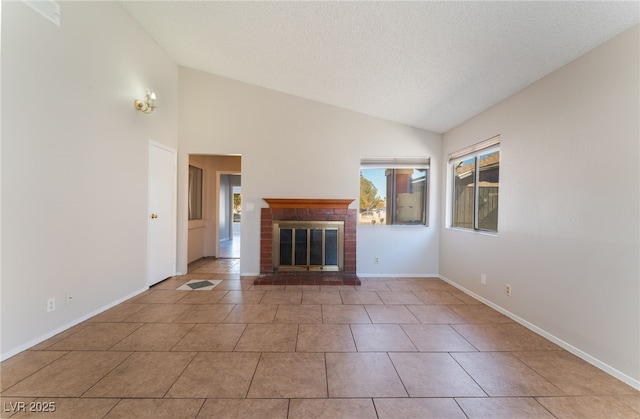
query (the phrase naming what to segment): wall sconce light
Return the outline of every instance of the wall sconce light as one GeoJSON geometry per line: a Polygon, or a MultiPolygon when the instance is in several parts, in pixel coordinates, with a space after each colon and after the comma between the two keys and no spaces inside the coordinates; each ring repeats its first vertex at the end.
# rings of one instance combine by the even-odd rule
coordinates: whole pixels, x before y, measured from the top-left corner
{"type": "Polygon", "coordinates": [[[155,103],[156,97],[155,93],[147,89],[145,97],[142,101],[138,100],[134,100],[134,105],[136,109],[146,114],[151,113],[156,107],[155,103]]]}

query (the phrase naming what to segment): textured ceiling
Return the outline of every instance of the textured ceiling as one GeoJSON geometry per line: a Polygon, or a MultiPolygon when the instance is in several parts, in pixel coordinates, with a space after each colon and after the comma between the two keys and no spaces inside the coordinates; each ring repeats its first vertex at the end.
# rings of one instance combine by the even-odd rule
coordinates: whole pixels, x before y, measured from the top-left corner
{"type": "Polygon", "coordinates": [[[180,65],[435,132],[445,132],[599,45],[640,21],[640,2],[614,2],[299,2],[121,1],[122,6],[157,43],[180,65]]]}

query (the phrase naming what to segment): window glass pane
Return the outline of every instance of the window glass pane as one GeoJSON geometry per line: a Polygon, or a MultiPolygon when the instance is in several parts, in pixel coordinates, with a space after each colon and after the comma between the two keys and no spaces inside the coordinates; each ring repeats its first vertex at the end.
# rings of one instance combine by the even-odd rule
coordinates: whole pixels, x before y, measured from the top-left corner
{"type": "Polygon", "coordinates": [[[322,240],[323,230],[319,229],[311,229],[310,244],[310,265],[322,265],[322,240]]]}
{"type": "Polygon", "coordinates": [[[202,196],[203,170],[197,167],[189,165],[189,194],[188,201],[189,205],[188,212],[188,220],[198,220],[202,219],[202,196]]]}
{"type": "Polygon", "coordinates": [[[338,230],[328,229],[325,232],[325,265],[338,265],[338,230]]]}
{"type": "Polygon", "coordinates": [[[478,228],[484,230],[497,231],[498,213],[499,174],[499,151],[482,155],[478,159],[479,172],[478,193],[478,228]]]}
{"type": "Polygon", "coordinates": [[[421,224],[425,222],[425,208],[424,208],[427,178],[426,177],[427,169],[395,169],[396,212],[396,224],[421,224]]]}
{"type": "Polygon", "coordinates": [[[280,264],[289,266],[292,265],[292,229],[279,229],[280,239],[280,264]]]}
{"type": "Polygon", "coordinates": [[[387,186],[387,178],[385,169],[362,169],[360,176],[360,190],[359,221],[360,224],[381,225],[386,223],[386,208],[387,186]]]}
{"type": "Polygon", "coordinates": [[[470,158],[453,165],[454,186],[453,197],[453,226],[456,227],[472,229],[474,228],[473,216],[474,212],[475,162],[475,158],[470,158]]]}
{"type": "Polygon", "coordinates": [[[241,222],[241,195],[240,188],[238,187],[234,187],[233,198],[233,222],[241,222]]]}
{"type": "Polygon", "coordinates": [[[307,236],[308,230],[304,229],[295,229],[295,265],[307,265],[307,236]]]}
{"type": "Polygon", "coordinates": [[[360,185],[359,224],[375,225],[396,224],[408,224],[425,225],[427,221],[427,208],[428,168],[399,168],[361,168],[360,185]]]}

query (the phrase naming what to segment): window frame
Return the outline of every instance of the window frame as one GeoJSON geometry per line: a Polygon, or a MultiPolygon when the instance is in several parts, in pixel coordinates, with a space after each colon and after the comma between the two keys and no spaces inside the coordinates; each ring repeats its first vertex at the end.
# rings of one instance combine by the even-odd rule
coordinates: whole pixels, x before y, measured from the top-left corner
{"type": "MultiPolygon", "coordinates": [[[[393,180],[391,183],[391,191],[386,190],[386,195],[394,197],[393,202],[386,202],[386,212],[387,216],[385,221],[391,221],[379,225],[394,226],[422,226],[427,227],[429,224],[429,209],[430,177],[430,158],[362,158],[360,165],[360,174],[362,174],[362,170],[373,169],[393,170],[393,180]],[[425,170],[425,183],[422,204],[422,219],[419,223],[411,222],[397,222],[397,197],[395,188],[396,184],[395,179],[396,171],[400,169],[425,170]]],[[[358,225],[369,225],[360,221],[360,213],[359,211],[358,225]]]]}
{"type": "MultiPolygon", "coordinates": [[[[501,157],[500,136],[498,135],[487,140],[450,154],[449,157],[448,171],[451,181],[448,189],[451,196],[449,200],[450,206],[449,216],[450,216],[449,228],[458,229],[465,231],[469,231],[497,235],[499,231],[499,216],[496,218],[496,230],[481,227],[479,214],[480,184],[480,176],[479,163],[481,157],[497,152],[500,156],[498,160],[498,179],[501,157]],[[456,170],[460,163],[473,159],[473,173],[474,179],[472,221],[472,227],[467,227],[455,225],[456,219],[456,181],[457,175],[456,170]]],[[[500,182],[498,181],[498,192],[500,182]]],[[[497,200],[499,200],[499,191],[497,200]]],[[[497,207],[499,211],[499,203],[497,207]]]]}

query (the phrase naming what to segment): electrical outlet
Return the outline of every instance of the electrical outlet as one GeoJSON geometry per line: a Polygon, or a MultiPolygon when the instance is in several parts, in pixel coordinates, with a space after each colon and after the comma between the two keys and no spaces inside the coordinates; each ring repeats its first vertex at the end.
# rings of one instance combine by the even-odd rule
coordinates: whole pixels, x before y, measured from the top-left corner
{"type": "Polygon", "coordinates": [[[51,298],[47,300],[47,312],[51,312],[55,310],[56,306],[56,302],[55,298],[51,298]]]}
{"type": "Polygon", "coordinates": [[[72,293],[68,292],[66,292],[65,295],[65,305],[68,305],[72,303],[73,301],[73,297],[72,293]]]}
{"type": "Polygon", "coordinates": [[[511,290],[511,285],[509,284],[505,284],[505,293],[507,296],[511,296],[512,288],[511,290]]]}
{"type": "Polygon", "coordinates": [[[485,273],[481,273],[481,278],[480,280],[482,285],[486,285],[487,281],[487,278],[485,273]]]}
{"type": "Polygon", "coordinates": [[[376,256],[374,258],[374,264],[379,264],[379,258],[380,257],[376,256]]]}

